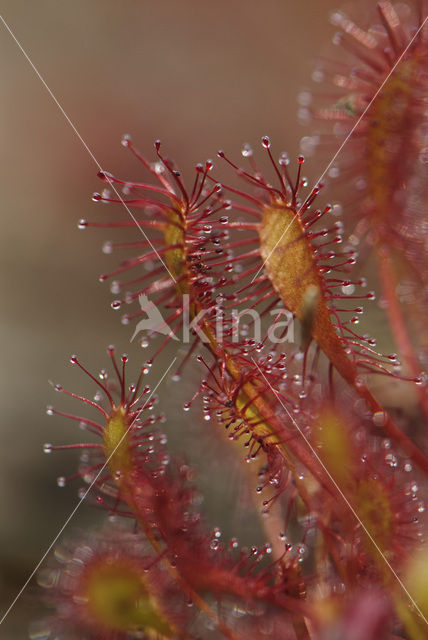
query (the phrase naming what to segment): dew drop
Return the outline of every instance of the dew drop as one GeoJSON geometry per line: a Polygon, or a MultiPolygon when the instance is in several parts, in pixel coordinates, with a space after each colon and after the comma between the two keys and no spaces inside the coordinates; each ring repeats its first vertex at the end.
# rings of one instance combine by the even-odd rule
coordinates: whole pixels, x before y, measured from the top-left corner
{"type": "Polygon", "coordinates": [[[122,303],[120,300],[116,300],[111,303],[111,305],[112,309],[117,310],[121,309],[122,303]]]}
{"type": "Polygon", "coordinates": [[[387,414],[383,411],[375,411],[372,417],[373,423],[377,426],[383,426],[386,424],[387,418],[387,414]]]}
{"type": "Polygon", "coordinates": [[[311,120],[311,112],[308,108],[304,107],[300,107],[297,114],[299,121],[303,124],[308,124],[311,120]]]}
{"type": "Polygon", "coordinates": [[[363,388],[364,386],[364,379],[362,377],[358,377],[355,381],[355,386],[359,389],[363,388]]]}
{"type": "Polygon", "coordinates": [[[116,294],[116,295],[120,293],[121,290],[121,286],[119,282],[117,281],[112,281],[110,288],[111,293],[116,294]]]}
{"type": "Polygon", "coordinates": [[[122,137],[121,141],[121,145],[125,147],[129,147],[131,143],[131,136],[128,134],[124,134],[122,137]]]}
{"type": "Polygon", "coordinates": [[[425,147],[420,151],[419,156],[419,162],[422,164],[427,164],[428,162],[428,147],[425,147]]]}
{"type": "Polygon", "coordinates": [[[158,175],[162,175],[164,172],[165,174],[165,169],[164,165],[160,162],[156,162],[152,164],[152,165],[154,172],[158,175]]]}
{"type": "Polygon", "coordinates": [[[345,584],[341,582],[337,583],[332,586],[332,591],[335,593],[341,594],[345,592],[346,588],[345,584]]]}
{"type": "Polygon", "coordinates": [[[331,40],[333,44],[333,45],[337,46],[341,44],[343,40],[343,37],[341,33],[337,32],[338,33],[335,33],[331,40]]]}
{"type": "Polygon", "coordinates": [[[308,552],[307,546],[303,543],[299,543],[293,547],[294,551],[299,562],[302,562],[306,556],[308,552]]]}
{"type": "Polygon", "coordinates": [[[57,486],[62,488],[66,486],[66,478],[63,476],[59,476],[57,479],[57,486]]]}
{"type": "Polygon", "coordinates": [[[298,103],[302,106],[306,107],[310,105],[312,101],[312,95],[310,91],[306,89],[299,92],[297,98],[298,103]]]}
{"type": "Polygon", "coordinates": [[[113,243],[110,241],[106,241],[103,246],[102,249],[103,253],[107,254],[111,254],[113,251],[113,243]]]}
{"type": "Polygon", "coordinates": [[[52,444],[50,443],[45,443],[43,446],[43,452],[46,454],[50,454],[52,451],[52,444]]]}
{"type": "Polygon", "coordinates": [[[50,404],[48,407],[47,405],[46,411],[47,415],[52,416],[54,414],[54,410],[52,406],[50,404]]]}
{"type": "Polygon", "coordinates": [[[283,166],[287,166],[290,164],[290,160],[288,155],[286,152],[282,152],[279,159],[279,164],[283,166]]]}
{"type": "Polygon", "coordinates": [[[242,148],[241,153],[243,157],[250,157],[253,155],[253,151],[251,147],[248,143],[245,143],[242,148]]]}
{"type": "Polygon", "coordinates": [[[324,73],[321,69],[317,69],[313,71],[312,76],[312,80],[317,83],[320,83],[324,81],[324,73]]]}
{"type": "Polygon", "coordinates": [[[80,219],[78,223],[78,229],[83,230],[87,228],[88,226],[88,221],[85,219],[80,219]]]}
{"type": "Polygon", "coordinates": [[[398,464],[397,458],[394,454],[390,453],[387,453],[385,457],[385,463],[389,466],[393,468],[396,468],[398,464]]]}
{"type": "Polygon", "coordinates": [[[30,640],[48,640],[52,637],[51,633],[52,629],[48,626],[49,622],[47,621],[40,621],[30,623],[29,636],[30,640]]]}
{"type": "Polygon", "coordinates": [[[353,284],[350,284],[342,286],[342,290],[343,294],[347,295],[351,295],[353,294],[355,290],[355,286],[353,284]]]}

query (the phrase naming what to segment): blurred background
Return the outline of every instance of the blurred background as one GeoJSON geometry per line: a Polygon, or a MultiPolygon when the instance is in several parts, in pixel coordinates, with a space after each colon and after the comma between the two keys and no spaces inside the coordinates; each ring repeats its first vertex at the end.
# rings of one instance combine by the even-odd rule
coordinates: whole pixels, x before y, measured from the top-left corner
{"type": "MultiPolygon", "coordinates": [[[[138,345],[130,345],[131,329],[120,324],[119,314],[111,309],[108,285],[98,283],[98,274],[112,269],[117,259],[102,254],[101,246],[112,234],[97,230],[78,231],[77,220],[98,218],[97,205],[91,202],[91,193],[101,188],[93,161],[4,26],[0,24],[1,70],[2,222],[0,238],[1,311],[0,316],[0,578],[1,614],[5,611],[76,504],[79,482],[59,489],[55,477],[73,473],[78,459],[74,453],[43,455],[43,442],[66,443],[85,437],[71,422],[46,416],[45,406],[52,403],[62,409],[79,410],[53,391],[49,381],[81,393],[93,394],[93,387],[69,362],[70,353],[77,353],[93,372],[108,365],[105,348],[110,342],[133,355],[136,368],[141,360],[138,345]]],[[[292,158],[299,153],[299,140],[305,131],[297,122],[297,93],[310,84],[312,59],[328,44],[334,31],[327,19],[337,0],[259,0],[200,2],[193,0],[53,1],[3,0],[2,5],[5,20],[102,167],[130,180],[141,176],[138,164],[119,142],[125,132],[151,160],[154,139],[161,138],[168,153],[178,162],[186,179],[195,163],[214,156],[220,147],[237,159],[244,141],[258,146],[261,135],[270,135],[276,152],[287,150],[292,158]]],[[[34,579],[0,628],[0,638],[26,638],[29,621],[40,616],[34,579]]],[[[166,402],[161,406],[174,417],[175,441],[184,450],[194,438],[179,407],[193,394],[194,382],[183,382],[179,391],[166,379],[166,402]]],[[[102,514],[84,505],[66,529],[70,532],[101,520],[102,514]]],[[[154,386],[169,362],[162,361],[149,379],[154,386]]],[[[307,175],[317,178],[316,172],[307,165],[307,175]]],[[[206,482],[215,486],[215,478],[206,475],[206,482]]]]}

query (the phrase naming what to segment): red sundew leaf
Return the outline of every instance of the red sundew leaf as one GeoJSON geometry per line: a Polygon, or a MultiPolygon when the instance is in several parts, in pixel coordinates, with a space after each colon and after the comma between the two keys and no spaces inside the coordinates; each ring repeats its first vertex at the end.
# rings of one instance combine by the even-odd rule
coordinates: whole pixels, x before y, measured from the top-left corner
{"type": "MultiPolygon", "coordinates": [[[[426,166],[428,121],[425,103],[428,86],[428,35],[424,2],[393,4],[387,0],[377,3],[367,3],[367,11],[360,11],[364,4],[355,4],[354,20],[340,10],[333,14],[332,21],[342,32],[334,39],[342,48],[341,61],[319,61],[313,78],[334,89],[319,88],[312,97],[307,90],[301,95],[304,116],[312,114],[321,131],[305,138],[301,143],[309,149],[328,152],[327,165],[342,143],[347,143],[334,161],[331,175],[338,176],[339,188],[346,190],[345,220],[352,231],[351,240],[354,245],[359,244],[364,254],[372,253],[377,261],[385,307],[393,335],[412,376],[418,378],[424,365],[420,355],[427,339],[425,319],[428,307],[428,266],[426,240],[426,204],[428,196],[428,184],[426,166]],[[394,293],[400,284],[412,293],[404,297],[394,293]]],[[[426,389],[420,388],[418,393],[422,410],[428,418],[428,397],[426,389]]]]}
{"type": "Polygon", "coordinates": [[[356,366],[345,353],[342,342],[332,324],[329,311],[324,294],[325,287],[322,280],[322,276],[317,265],[313,247],[305,233],[305,229],[295,209],[278,206],[277,208],[266,207],[260,227],[260,253],[270,281],[287,309],[303,322],[308,313],[305,309],[305,301],[311,288],[318,294],[318,298],[314,303],[314,308],[311,312],[312,318],[310,334],[344,378],[353,384],[357,375],[356,366]]]}
{"type": "Polygon", "coordinates": [[[87,533],[84,538],[63,542],[56,552],[56,564],[52,561],[39,576],[39,582],[46,590],[43,599],[57,610],[44,624],[44,629],[49,629],[52,634],[70,633],[72,638],[94,638],[124,640],[131,637],[140,637],[143,632],[150,638],[154,634],[161,639],[175,637],[192,638],[186,633],[193,616],[186,604],[186,597],[174,582],[140,534],[131,532],[126,528],[110,523],[99,531],[87,533]]]}
{"type": "MultiPolygon", "coordinates": [[[[257,198],[243,190],[225,187],[251,203],[251,211],[259,216],[258,234],[253,237],[254,251],[240,256],[243,262],[249,258],[251,262],[245,276],[253,278],[250,284],[244,286],[238,294],[246,289],[246,301],[251,300],[255,306],[269,297],[269,303],[279,301],[306,325],[306,330],[328,358],[329,362],[364,400],[374,414],[382,409],[367,387],[359,372],[389,373],[388,363],[396,361],[396,356],[383,356],[375,351],[366,337],[357,335],[349,326],[349,321],[341,319],[342,311],[334,303],[335,299],[346,298],[346,294],[335,294],[335,286],[347,287],[350,281],[340,277],[341,273],[356,261],[353,251],[326,251],[324,247],[341,241],[340,237],[333,236],[334,228],[313,232],[310,228],[320,217],[331,212],[331,206],[327,205],[324,211],[309,211],[322,185],[315,186],[303,203],[298,200],[299,191],[302,186],[299,171],[304,157],[299,157],[299,168],[295,184],[289,177],[286,161],[282,155],[277,166],[270,152],[270,144],[263,143],[279,181],[279,189],[270,185],[251,160],[253,174],[241,169],[227,158],[222,150],[220,156],[237,171],[239,176],[260,188],[261,196],[257,198]],[[260,299],[258,286],[265,285],[268,291],[260,299]],[[329,239],[320,244],[315,241],[320,237],[329,239]],[[312,301],[312,308],[307,312],[307,300],[312,301]]],[[[428,459],[394,422],[387,413],[383,426],[385,433],[401,446],[406,453],[424,470],[428,472],[428,459]]],[[[363,297],[374,300],[374,294],[370,292],[363,297]]],[[[353,312],[362,313],[362,308],[356,307],[353,312]]],[[[413,382],[421,382],[420,378],[413,378],[413,382]]],[[[240,205],[234,205],[235,209],[240,210],[240,205]]]]}
{"type": "MultiPolygon", "coordinates": [[[[287,617],[289,610],[307,616],[311,612],[300,599],[300,592],[304,587],[297,558],[285,550],[280,558],[267,569],[259,567],[261,561],[272,553],[271,545],[242,554],[237,560],[230,549],[206,533],[196,507],[195,490],[189,484],[190,468],[185,464],[174,464],[164,447],[165,439],[152,428],[157,419],[153,416],[145,417],[143,411],[153,407],[150,397],[142,401],[149,388],[141,388],[142,377],[126,391],[125,365],[128,359],[122,355],[122,368],[117,365],[113,348],[108,348],[119,384],[117,404],[112,384],[107,384],[107,372],[102,372],[102,383],[88,372],[75,355],[70,360],[81,369],[102,389],[106,397],[104,405],[90,401],[89,405],[100,410],[105,419],[104,426],[88,420],[98,437],[102,437],[102,446],[98,446],[96,457],[91,457],[92,445],[48,446],[45,451],[70,448],[84,448],[89,458],[79,475],[100,491],[99,501],[103,502],[102,494],[111,500],[105,507],[115,514],[124,515],[135,520],[140,530],[150,543],[176,588],[193,601],[196,607],[214,619],[225,636],[231,640],[241,638],[213,610],[201,596],[207,592],[221,600],[225,595],[234,598],[246,607],[259,600],[275,607],[287,617]]],[[[160,619],[152,612],[128,609],[129,616],[125,620],[120,612],[103,605],[119,594],[135,592],[141,585],[137,573],[132,569],[131,574],[118,557],[118,570],[107,575],[101,565],[102,578],[90,579],[84,596],[76,596],[84,600],[94,600],[91,612],[105,626],[124,627],[128,625],[140,627],[150,612],[148,623],[166,637],[170,636],[168,623],[160,619]],[[97,595],[102,591],[103,595],[99,602],[97,595]]],[[[86,399],[61,389],[61,391],[87,404],[86,399]]],[[[49,414],[68,415],[50,408],[49,414]]],[[[85,418],[69,415],[80,422],[85,418]]]]}

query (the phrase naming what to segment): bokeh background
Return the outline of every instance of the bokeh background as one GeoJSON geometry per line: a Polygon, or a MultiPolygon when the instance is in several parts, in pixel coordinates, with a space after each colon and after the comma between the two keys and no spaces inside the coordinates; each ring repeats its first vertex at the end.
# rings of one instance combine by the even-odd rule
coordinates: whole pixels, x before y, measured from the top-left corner
{"type": "MultiPolygon", "coordinates": [[[[101,253],[101,245],[112,235],[98,230],[78,231],[77,220],[99,216],[89,196],[101,187],[96,177],[97,167],[8,32],[0,24],[1,86],[1,192],[2,220],[0,238],[1,311],[0,316],[0,614],[9,605],[77,502],[78,482],[62,489],[56,486],[55,477],[72,473],[76,465],[75,453],[46,456],[42,452],[43,442],[65,443],[82,437],[71,423],[45,416],[46,403],[71,408],[50,386],[49,380],[80,392],[93,393],[93,389],[69,362],[70,353],[77,353],[95,372],[108,364],[104,348],[111,342],[142,360],[137,345],[129,345],[130,329],[120,324],[118,314],[111,309],[109,287],[98,283],[98,274],[111,269],[117,260],[101,253]]],[[[262,135],[270,135],[277,152],[286,149],[293,158],[299,153],[299,140],[306,131],[296,122],[297,93],[309,84],[313,59],[329,42],[334,32],[327,19],[337,0],[217,0],[213,3],[190,0],[54,1],[3,0],[3,17],[101,165],[119,175],[137,179],[141,172],[136,162],[120,144],[121,135],[129,132],[140,149],[151,157],[154,139],[159,138],[187,175],[195,163],[214,156],[219,147],[238,157],[243,141],[257,145],[262,135]]],[[[0,628],[0,638],[26,638],[29,621],[41,616],[34,579],[0,628]]],[[[175,443],[189,449],[194,438],[179,408],[191,391],[164,381],[165,403],[174,416],[175,443]]],[[[100,520],[101,515],[84,505],[70,523],[67,532],[100,520]]],[[[150,379],[154,385],[165,367],[163,362],[150,379]]],[[[207,474],[205,482],[216,488],[216,478],[207,474]]],[[[316,178],[316,172],[308,166],[307,173],[316,178]]]]}

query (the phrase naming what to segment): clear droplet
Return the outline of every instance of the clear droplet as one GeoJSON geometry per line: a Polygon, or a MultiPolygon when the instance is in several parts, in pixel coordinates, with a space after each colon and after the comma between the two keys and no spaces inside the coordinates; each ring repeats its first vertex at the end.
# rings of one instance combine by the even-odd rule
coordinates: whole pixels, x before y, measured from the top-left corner
{"type": "Polygon", "coordinates": [[[248,143],[245,143],[242,148],[241,153],[243,157],[250,157],[253,155],[253,151],[251,147],[248,143]]]}
{"type": "Polygon", "coordinates": [[[30,623],[29,631],[29,636],[30,640],[48,640],[52,637],[51,634],[51,629],[48,621],[37,621],[30,623]]]}
{"type": "Polygon", "coordinates": [[[297,100],[300,105],[304,107],[306,107],[310,105],[312,101],[312,95],[310,91],[306,89],[307,90],[303,90],[298,93],[297,100]]]}
{"type": "Polygon", "coordinates": [[[57,583],[60,574],[59,570],[55,569],[46,568],[39,571],[37,575],[37,583],[41,586],[45,588],[50,588],[54,587],[57,583]]]}
{"type": "Polygon", "coordinates": [[[387,418],[387,414],[383,411],[377,411],[373,414],[372,419],[375,426],[383,426],[386,424],[387,418]]]}
{"type": "Polygon", "coordinates": [[[350,285],[346,285],[342,286],[342,290],[343,294],[347,295],[351,295],[353,294],[355,290],[355,286],[352,284],[348,284],[350,285]]]}
{"type": "Polygon", "coordinates": [[[392,453],[388,453],[385,457],[385,463],[389,466],[393,468],[396,468],[398,464],[397,457],[392,453]]]}
{"type": "Polygon", "coordinates": [[[131,143],[132,140],[130,135],[128,134],[124,134],[122,137],[121,142],[122,146],[127,147],[129,147],[131,143]]]}

